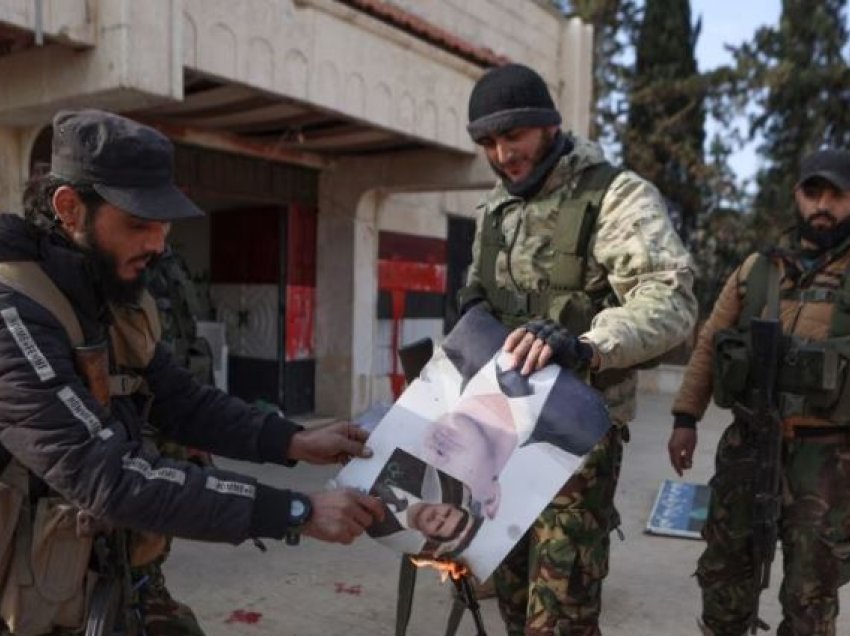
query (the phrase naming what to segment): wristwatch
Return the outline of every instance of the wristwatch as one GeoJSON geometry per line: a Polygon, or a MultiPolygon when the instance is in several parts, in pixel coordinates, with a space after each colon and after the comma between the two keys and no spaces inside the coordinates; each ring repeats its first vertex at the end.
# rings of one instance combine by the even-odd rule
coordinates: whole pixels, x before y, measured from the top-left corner
{"type": "Polygon", "coordinates": [[[290,494],[290,507],[286,534],[285,538],[287,545],[298,545],[300,540],[300,534],[304,524],[310,519],[312,512],[312,506],[309,498],[302,494],[294,492],[290,494]]]}

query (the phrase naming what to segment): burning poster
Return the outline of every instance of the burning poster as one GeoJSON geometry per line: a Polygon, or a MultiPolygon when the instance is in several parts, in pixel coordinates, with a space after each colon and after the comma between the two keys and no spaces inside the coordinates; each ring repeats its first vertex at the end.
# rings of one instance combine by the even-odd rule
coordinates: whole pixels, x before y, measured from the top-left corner
{"type": "Polygon", "coordinates": [[[385,519],[366,530],[373,538],[399,552],[427,558],[462,562],[481,580],[489,576],[565,482],[581,466],[584,456],[611,426],[601,396],[571,372],[552,364],[526,378],[507,368],[508,356],[500,351],[508,330],[485,311],[472,309],[458,323],[422,371],[372,432],[368,442],[375,455],[368,460],[355,460],[339,472],[337,484],[361,489],[379,497],[387,507],[385,519]]]}

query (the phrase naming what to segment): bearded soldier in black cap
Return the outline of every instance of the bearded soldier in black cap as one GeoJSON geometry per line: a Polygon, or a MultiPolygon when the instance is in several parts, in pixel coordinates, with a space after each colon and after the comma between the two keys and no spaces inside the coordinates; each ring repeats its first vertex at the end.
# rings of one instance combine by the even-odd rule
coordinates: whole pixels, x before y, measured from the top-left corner
{"type": "Polygon", "coordinates": [[[489,71],[477,83],[470,98],[468,132],[482,146],[500,182],[482,201],[468,284],[458,295],[461,312],[482,304],[506,325],[515,328],[504,344],[516,367],[527,374],[552,361],[579,373],[604,394],[615,427],[590,453],[584,468],[567,483],[495,573],[496,588],[509,636],[596,636],[599,632],[601,586],[608,569],[609,533],[620,524],[613,502],[628,422],[634,415],[636,381],[634,367],[654,359],[683,341],[692,329],[696,312],[690,259],[670,222],[662,196],[652,185],[634,173],[610,166],[597,143],[560,130],[561,118],[540,75],[522,65],[509,65],[489,71]]]}
{"type": "MultiPolygon", "coordinates": [[[[195,381],[159,342],[160,329],[155,303],[143,289],[145,268],[163,250],[171,221],[203,214],[173,183],[173,146],[156,130],[109,113],[89,110],[59,113],[54,120],[51,173],[29,184],[25,218],[0,214],[0,634],[19,636],[77,633],[84,624],[88,590],[106,580],[117,579],[125,592],[145,585],[114,574],[156,558],[164,535],[237,543],[252,537],[284,538],[296,544],[300,533],[327,541],[349,543],[384,512],[375,498],[344,490],[305,495],[260,484],[253,478],[164,457],[143,441],[142,430],[147,422],[176,442],[237,459],[291,465],[298,460],[327,464],[370,454],[363,444],[367,433],[347,423],[309,431],[273,414],[259,414],[238,400],[195,381]]],[[[89,621],[89,632],[108,617],[112,597],[97,597],[106,602],[89,621]]],[[[194,634],[198,628],[191,617],[181,616],[171,633],[194,634]]],[[[120,633],[142,633],[128,611],[120,633]]],[[[111,626],[100,624],[100,631],[111,634],[111,626]]]]}
{"type": "Polygon", "coordinates": [[[696,422],[701,419],[712,397],[719,406],[733,409],[734,421],[725,431],[717,449],[715,475],[711,481],[712,499],[703,534],[707,544],[695,572],[702,591],[704,633],[713,636],[738,636],[760,621],[756,611],[759,586],[754,547],[772,557],[777,537],[759,547],[755,532],[754,503],[759,485],[759,424],[746,415],[754,410],[756,366],[751,340],[752,320],[764,317],[779,321],[782,331],[775,373],[775,427],[779,483],[775,493],[757,493],[781,496],[774,513],[784,557],[784,575],[780,592],[783,618],[776,633],[781,636],[835,636],[839,590],[850,578],[850,338],[850,151],[832,149],[816,151],[804,158],[794,195],[798,211],[796,228],[787,244],[751,255],[730,275],[700,335],[673,409],[675,426],[669,441],[670,461],[679,474],[691,467],[697,441],[696,422]]]}

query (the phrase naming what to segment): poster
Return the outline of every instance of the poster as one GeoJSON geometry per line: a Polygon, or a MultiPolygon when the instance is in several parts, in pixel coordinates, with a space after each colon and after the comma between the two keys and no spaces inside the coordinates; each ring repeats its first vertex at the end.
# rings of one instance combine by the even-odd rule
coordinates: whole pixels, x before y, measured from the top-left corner
{"type": "Polygon", "coordinates": [[[463,562],[479,580],[488,577],[567,480],[581,466],[584,456],[609,429],[610,421],[601,396],[570,371],[552,364],[526,378],[508,367],[509,356],[500,351],[508,330],[485,311],[473,308],[458,323],[422,371],[373,430],[368,443],[375,454],[370,459],[351,461],[338,475],[336,483],[374,494],[384,502],[386,518],[366,530],[371,537],[400,553],[463,562]]]}

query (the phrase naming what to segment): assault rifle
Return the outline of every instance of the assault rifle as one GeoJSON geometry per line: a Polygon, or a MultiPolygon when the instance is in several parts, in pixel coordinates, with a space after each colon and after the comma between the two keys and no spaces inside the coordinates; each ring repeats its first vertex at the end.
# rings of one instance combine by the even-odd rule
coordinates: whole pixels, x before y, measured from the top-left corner
{"type": "MultiPolygon", "coordinates": [[[[401,559],[399,578],[396,614],[396,636],[405,636],[410,619],[417,574],[417,568],[411,561],[409,556],[403,555],[401,559]]],[[[434,350],[433,341],[429,338],[424,338],[399,348],[398,352],[407,384],[412,383],[418,376],[431,357],[434,350]]]]}
{"type": "Polygon", "coordinates": [[[752,551],[754,571],[753,607],[750,622],[750,634],[756,634],[759,628],[768,630],[769,626],[758,617],[761,592],[769,587],[771,566],[774,559],[778,534],[778,524],[781,506],[782,445],[782,427],[775,394],[775,388],[782,349],[782,325],[778,319],[752,318],[750,325],[751,349],[752,410],[736,404],[735,414],[747,423],[749,439],[755,450],[755,472],[753,480],[752,529],[752,551]]]}

